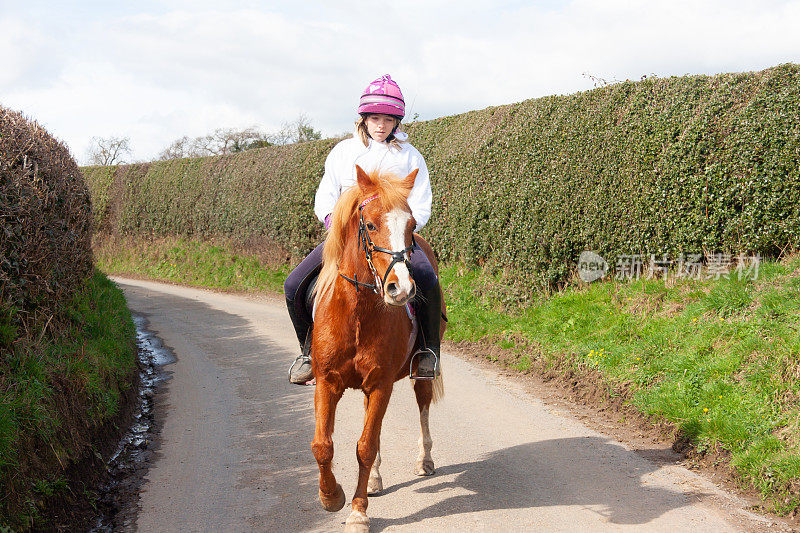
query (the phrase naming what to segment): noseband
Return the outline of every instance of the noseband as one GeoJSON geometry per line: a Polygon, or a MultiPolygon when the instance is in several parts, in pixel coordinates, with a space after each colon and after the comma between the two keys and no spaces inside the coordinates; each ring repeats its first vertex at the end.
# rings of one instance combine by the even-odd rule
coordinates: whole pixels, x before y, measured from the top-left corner
{"type": "Polygon", "coordinates": [[[356,279],[352,279],[340,273],[341,276],[353,284],[358,292],[360,286],[371,289],[377,294],[382,295],[386,280],[393,267],[398,263],[405,264],[411,275],[412,269],[411,264],[406,257],[406,253],[411,254],[416,243],[412,234],[412,244],[401,251],[394,251],[384,248],[376,246],[372,241],[369,235],[363,215],[363,208],[372,201],[379,197],[375,195],[362,202],[359,206],[359,226],[358,231],[359,245],[363,249],[366,260],[375,279],[375,284],[370,284],[361,282],[356,279]],[[385,272],[383,277],[379,276],[372,257],[373,252],[385,253],[391,256],[392,260],[385,272]]]}

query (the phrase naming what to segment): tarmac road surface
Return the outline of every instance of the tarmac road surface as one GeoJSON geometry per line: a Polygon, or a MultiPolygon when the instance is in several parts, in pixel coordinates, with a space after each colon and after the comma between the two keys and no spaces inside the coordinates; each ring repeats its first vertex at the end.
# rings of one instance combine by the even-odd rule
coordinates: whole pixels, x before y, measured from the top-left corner
{"type": "MultiPolygon", "coordinates": [[[[340,512],[326,513],[317,501],[317,467],[309,446],[313,436],[313,387],[290,386],[285,375],[299,348],[282,301],[275,298],[242,296],[143,281],[114,278],[125,293],[131,309],[148,317],[150,328],[174,351],[178,361],[169,367],[173,377],[156,397],[156,413],[163,425],[154,458],[143,485],[136,526],[139,532],[172,531],[340,531],[348,515],[357,473],[355,451],[363,416],[363,396],[360,391],[347,391],[339,405],[336,419],[334,471],[349,500],[340,512]]],[[[368,500],[372,531],[619,531],[675,532],[774,531],[785,528],[746,511],[746,502],[724,492],[704,478],[670,462],[650,462],[661,450],[633,450],[605,435],[588,428],[563,409],[550,406],[494,372],[444,352],[445,398],[430,409],[436,475],[420,478],[413,474],[419,431],[417,408],[409,382],[398,381],[383,425],[381,451],[384,493],[368,500]]]]}

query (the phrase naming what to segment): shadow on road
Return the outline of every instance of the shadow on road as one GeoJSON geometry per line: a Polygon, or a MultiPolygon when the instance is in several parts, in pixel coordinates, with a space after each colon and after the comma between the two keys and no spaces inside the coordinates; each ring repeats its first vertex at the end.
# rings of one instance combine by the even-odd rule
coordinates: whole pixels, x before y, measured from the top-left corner
{"type": "MultiPolygon", "coordinates": [[[[641,479],[660,467],[642,459],[634,460],[635,466],[628,470],[605,471],[601,462],[613,467],[618,458],[630,453],[620,446],[601,437],[579,437],[534,442],[494,451],[477,461],[437,467],[436,476],[449,477],[456,475],[454,480],[412,489],[416,485],[431,478],[416,478],[386,488],[380,497],[392,498],[392,493],[408,488],[417,494],[415,498],[424,500],[428,494],[454,492],[458,494],[439,501],[419,511],[398,519],[371,518],[371,530],[380,531],[389,527],[417,523],[425,519],[483,511],[534,508],[553,506],[576,506],[597,513],[606,524],[645,524],[672,510],[689,504],[687,494],[649,485],[641,479]]],[[[690,492],[689,497],[701,494],[690,492]]]]}

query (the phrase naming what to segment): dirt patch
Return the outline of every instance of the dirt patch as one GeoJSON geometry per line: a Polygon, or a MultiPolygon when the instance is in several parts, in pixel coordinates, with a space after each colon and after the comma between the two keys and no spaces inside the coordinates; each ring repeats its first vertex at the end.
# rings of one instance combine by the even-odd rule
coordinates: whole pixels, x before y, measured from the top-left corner
{"type": "Polygon", "coordinates": [[[68,465],[58,474],[66,488],[48,496],[43,496],[38,503],[39,524],[47,524],[47,531],[85,531],[91,528],[96,520],[100,497],[98,489],[106,479],[106,462],[114,453],[122,436],[132,420],[139,383],[139,372],[137,367],[126,379],[127,389],[120,401],[121,408],[118,414],[101,426],[91,427],[86,424],[67,420],[64,426],[73,428],[73,434],[81,434],[79,438],[91,444],[84,446],[84,455],[78,460],[68,465]]]}
{"type": "Polygon", "coordinates": [[[630,299],[625,309],[629,313],[642,317],[651,317],[662,310],[664,303],[664,294],[640,294],[630,299]]]}
{"type": "Polygon", "coordinates": [[[767,511],[757,491],[746,488],[731,466],[729,452],[709,449],[699,451],[681,434],[675,425],[641,413],[630,404],[632,393],[630,387],[618,384],[610,387],[599,372],[588,368],[576,372],[572,364],[576,354],[566,354],[558,361],[539,357],[535,346],[523,351],[530,361],[530,370],[524,371],[516,370],[523,356],[519,349],[504,349],[489,340],[479,342],[445,342],[445,348],[482,366],[496,370],[500,367],[503,376],[523,386],[525,390],[549,404],[565,409],[587,426],[607,434],[626,445],[643,457],[657,464],[678,464],[693,471],[697,471],[747,502],[750,510],[783,527],[784,531],[800,532],[800,518],[797,514],[784,518],[767,511]]]}

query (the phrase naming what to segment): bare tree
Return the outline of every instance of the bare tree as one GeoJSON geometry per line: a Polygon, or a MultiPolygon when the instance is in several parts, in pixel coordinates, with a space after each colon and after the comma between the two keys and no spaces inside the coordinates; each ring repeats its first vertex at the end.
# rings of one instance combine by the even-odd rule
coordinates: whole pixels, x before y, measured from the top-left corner
{"type": "Polygon", "coordinates": [[[289,123],[285,122],[282,126],[280,131],[271,137],[275,144],[289,144],[306,142],[321,139],[322,135],[321,132],[314,130],[310,120],[305,114],[300,114],[298,118],[289,123]]]}
{"type": "Polygon", "coordinates": [[[111,165],[124,163],[123,157],[131,155],[130,140],[128,137],[115,137],[93,137],[90,142],[90,146],[88,150],[88,159],[90,164],[95,165],[111,165]]]}
{"type": "Polygon", "coordinates": [[[186,157],[190,157],[189,153],[191,148],[191,139],[187,136],[183,136],[173,142],[159,154],[158,159],[161,160],[168,160],[186,157]]]}
{"type": "Polygon", "coordinates": [[[226,129],[216,129],[211,135],[206,137],[210,151],[219,154],[226,154],[270,145],[269,136],[262,132],[256,128],[251,127],[239,130],[230,128],[226,129]]]}
{"type": "Polygon", "coordinates": [[[302,114],[291,123],[284,123],[280,131],[274,134],[267,134],[255,127],[241,129],[229,128],[218,128],[209,134],[192,138],[184,136],[174,141],[158,155],[158,160],[166,160],[187,157],[198,157],[228,154],[277,144],[281,145],[306,142],[321,139],[322,134],[314,129],[309,118],[302,114]]]}
{"type": "Polygon", "coordinates": [[[159,156],[159,160],[165,160],[186,157],[200,157],[212,155],[221,155],[272,145],[268,136],[255,127],[242,129],[226,128],[219,128],[207,135],[191,138],[184,136],[172,142],[159,156]]]}

